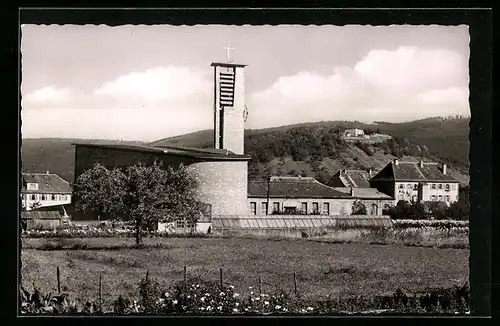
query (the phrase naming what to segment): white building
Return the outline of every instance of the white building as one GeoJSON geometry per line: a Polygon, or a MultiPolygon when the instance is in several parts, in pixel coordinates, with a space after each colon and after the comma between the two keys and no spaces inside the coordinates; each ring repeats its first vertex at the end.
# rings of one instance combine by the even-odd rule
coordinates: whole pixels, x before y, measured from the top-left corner
{"type": "Polygon", "coordinates": [[[22,173],[23,181],[23,185],[21,190],[22,206],[26,208],[26,210],[31,210],[35,206],[43,207],[70,204],[72,192],[70,184],[56,174],[52,174],[47,171],[46,173],[22,173]]]}

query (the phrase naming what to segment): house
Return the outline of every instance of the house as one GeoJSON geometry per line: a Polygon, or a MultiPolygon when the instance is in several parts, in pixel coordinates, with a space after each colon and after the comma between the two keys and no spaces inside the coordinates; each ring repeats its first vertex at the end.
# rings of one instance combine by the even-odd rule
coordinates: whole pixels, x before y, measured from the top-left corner
{"type": "Polygon", "coordinates": [[[35,229],[42,230],[54,230],[58,227],[62,225],[63,217],[57,208],[52,210],[40,210],[21,211],[21,225],[24,230],[31,230],[35,229]]]}
{"type": "Polygon", "coordinates": [[[364,130],[355,128],[356,129],[346,129],[344,132],[344,137],[363,137],[364,135],[364,130]]]}
{"type": "Polygon", "coordinates": [[[56,174],[52,174],[48,171],[45,173],[23,173],[22,176],[23,182],[21,192],[22,206],[26,208],[26,210],[30,210],[35,206],[43,207],[48,206],[62,205],[71,203],[72,191],[70,184],[56,174]]]}
{"type": "Polygon", "coordinates": [[[369,180],[375,173],[371,169],[367,171],[363,170],[356,170],[352,169],[350,170],[346,169],[342,169],[335,174],[327,183],[327,185],[333,187],[362,188],[369,188],[370,186],[369,180]]]}
{"type": "Polygon", "coordinates": [[[392,197],[379,191],[378,189],[366,187],[335,187],[334,189],[348,194],[353,197],[355,201],[359,201],[366,209],[367,215],[383,215],[383,210],[388,209],[393,206],[394,200],[392,197]]]}
{"type": "Polygon", "coordinates": [[[458,200],[459,182],[447,172],[447,164],[440,164],[432,162],[401,162],[397,159],[387,164],[383,169],[370,179],[370,187],[375,188],[384,193],[394,198],[395,203],[400,200],[419,202],[426,202],[431,201],[436,202],[444,202],[449,204],[458,200]]]}
{"type": "Polygon", "coordinates": [[[353,202],[353,197],[346,193],[341,192],[321,183],[312,177],[288,177],[276,176],[271,177],[267,180],[257,181],[249,181],[248,186],[248,203],[251,215],[264,215],[280,213],[289,214],[307,214],[330,215],[346,215],[351,214],[353,202]]]}

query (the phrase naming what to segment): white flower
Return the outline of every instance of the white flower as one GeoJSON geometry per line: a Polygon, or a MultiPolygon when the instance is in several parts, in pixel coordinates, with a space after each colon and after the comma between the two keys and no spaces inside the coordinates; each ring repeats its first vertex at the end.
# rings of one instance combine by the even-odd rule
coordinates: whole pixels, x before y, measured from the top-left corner
{"type": "Polygon", "coordinates": [[[251,290],[250,295],[253,295],[255,293],[252,291],[251,290]]]}
{"type": "Polygon", "coordinates": [[[280,305],[276,305],[275,308],[276,309],[278,310],[282,308],[281,307],[280,305]]]}
{"type": "Polygon", "coordinates": [[[238,309],[237,308],[233,308],[233,312],[238,312],[238,309]]]}
{"type": "Polygon", "coordinates": [[[205,297],[202,297],[201,300],[203,303],[205,301],[205,297]]]}
{"type": "Polygon", "coordinates": [[[169,297],[171,295],[167,292],[165,292],[165,297],[169,297]]]}
{"type": "Polygon", "coordinates": [[[239,303],[237,302],[236,301],[235,306],[239,306],[239,303]]]}
{"type": "Polygon", "coordinates": [[[269,301],[264,301],[265,306],[266,305],[269,305],[269,301]]]}
{"type": "Polygon", "coordinates": [[[308,312],[309,311],[312,311],[314,309],[311,307],[307,307],[308,312]]]}
{"type": "Polygon", "coordinates": [[[207,306],[206,309],[207,311],[211,311],[212,309],[212,307],[211,306],[207,306]]]}
{"type": "Polygon", "coordinates": [[[224,292],[219,292],[221,293],[218,295],[223,296],[226,294],[224,292]]]}
{"type": "Polygon", "coordinates": [[[251,286],[249,286],[250,291],[252,289],[254,288],[251,286]]]}
{"type": "Polygon", "coordinates": [[[232,285],[228,286],[232,289],[234,289],[234,286],[232,285]]]}
{"type": "Polygon", "coordinates": [[[176,305],[178,302],[175,298],[172,302],[172,304],[176,305]]]}
{"type": "Polygon", "coordinates": [[[239,294],[238,293],[234,293],[233,296],[234,298],[239,297],[239,294]]]}
{"type": "Polygon", "coordinates": [[[218,310],[222,310],[222,306],[218,306],[217,308],[218,310]]]}

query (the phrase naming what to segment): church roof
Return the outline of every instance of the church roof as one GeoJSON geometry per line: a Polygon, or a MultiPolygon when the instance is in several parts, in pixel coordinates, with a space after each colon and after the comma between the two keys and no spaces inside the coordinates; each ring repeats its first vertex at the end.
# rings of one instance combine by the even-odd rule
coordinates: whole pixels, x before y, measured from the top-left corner
{"type": "Polygon", "coordinates": [[[171,146],[135,145],[118,143],[117,144],[107,143],[103,144],[93,143],[72,143],[76,146],[82,146],[126,150],[140,152],[154,153],[177,156],[182,156],[206,160],[228,160],[245,161],[250,159],[250,157],[246,155],[235,154],[234,152],[224,149],[202,149],[171,146]]]}
{"type": "MultiPolygon", "coordinates": [[[[271,177],[269,184],[269,197],[272,198],[352,198],[349,194],[343,193],[323,184],[311,177],[271,177]]],[[[267,194],[268,181],[248,181],[248,197],[253,197],[266,198],[267,194]]]]}

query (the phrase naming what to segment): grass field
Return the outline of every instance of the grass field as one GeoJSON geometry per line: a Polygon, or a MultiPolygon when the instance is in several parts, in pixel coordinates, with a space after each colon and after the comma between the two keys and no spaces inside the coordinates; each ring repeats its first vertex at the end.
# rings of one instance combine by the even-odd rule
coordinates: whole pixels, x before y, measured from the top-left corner
{"type": "Polygon", "coordinates": [[[188,276],[200,276],[207,279],[219,280],[219,267],[223,267],[223,283],[233,284],[238,293],[248,293],[250,285],[257,289],[259,275],[262,279],[263,292],[269,293],[278,287],[290,292],[294,289],[293,273],[296,273],[298,291],[309,298],[338,293],[372,295],[394,292],[398,288],[410,292],[419,292],[431,287],[446,287],[467,282],[469,271],[468,265],[469,249],[445,249],[388,245],[350,244],[336,244],[299,240],[275,240],[224,238],[146,238],[143,242],[151,247],[139,249],[130,248],[134,239],[98,238],[85,239],[65,239],[63,244],[68,245],[86,243],[87,249],[40,250],[26,248],[41,248],[49,241],[59,241],[44,239],[24,239],[21,255],[21,268],[22,284],[31,291],[34,284],[45,292],[55,292],[57,288],[56,277],[56,266],[61,267],[61,288],[75,298],[86,300],[96,298],[98,291],[98,274],[102,271],[104,304],[108,308],[120,294],[137,298],[139,280],[145,276],[146,270],[166,288],[174,283],[183,279],[183,266],[187,266],[188,276]]]}

